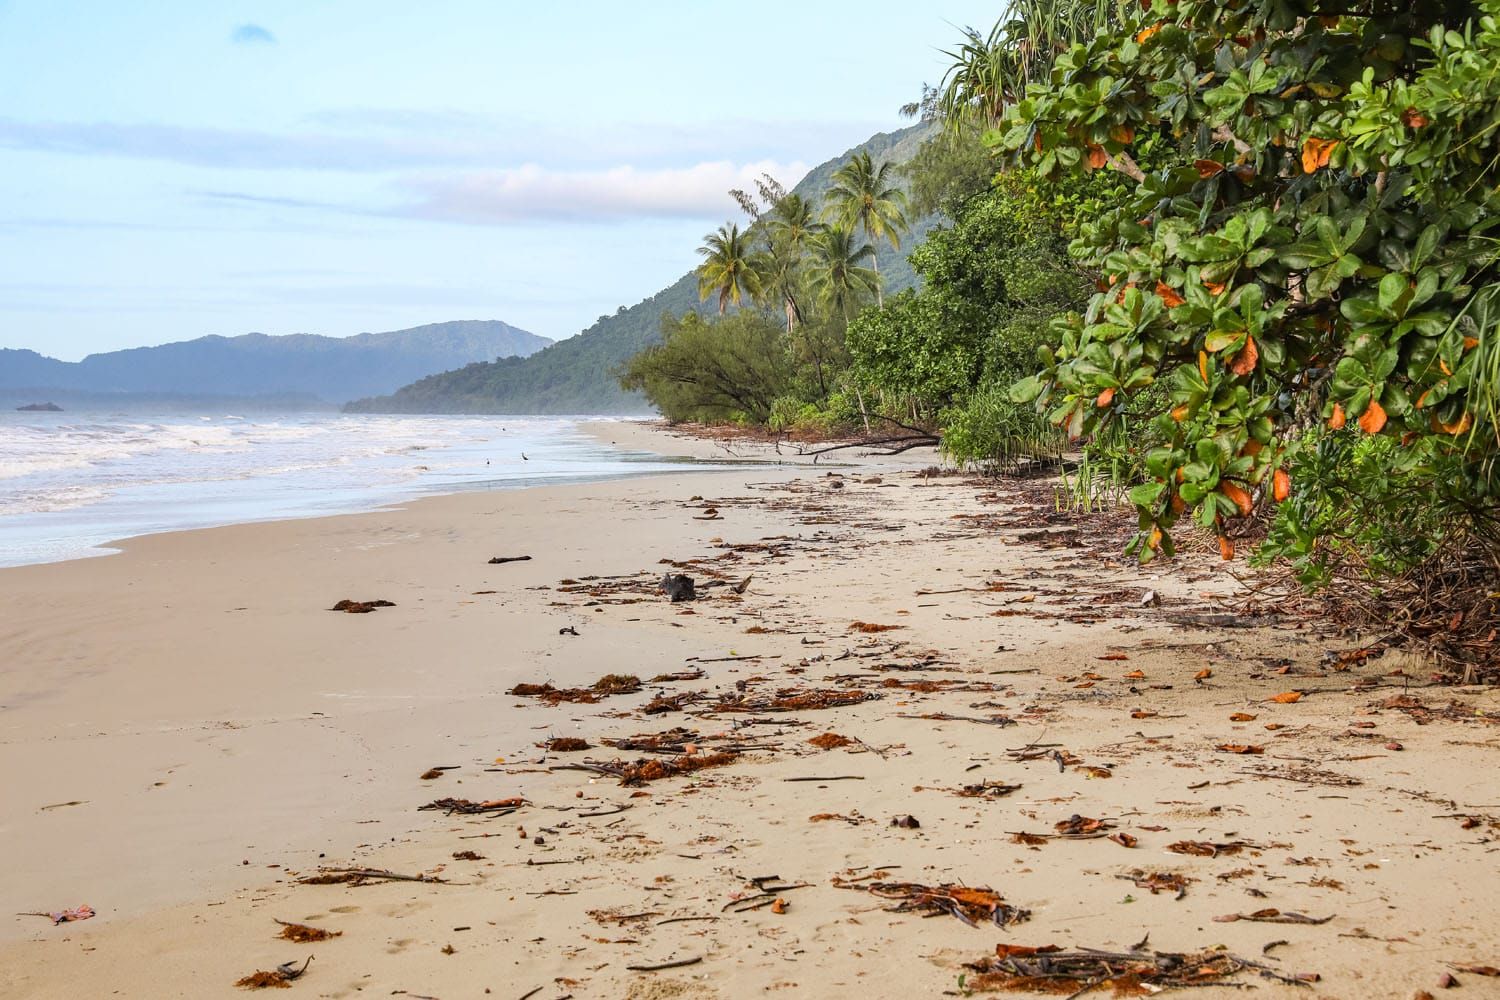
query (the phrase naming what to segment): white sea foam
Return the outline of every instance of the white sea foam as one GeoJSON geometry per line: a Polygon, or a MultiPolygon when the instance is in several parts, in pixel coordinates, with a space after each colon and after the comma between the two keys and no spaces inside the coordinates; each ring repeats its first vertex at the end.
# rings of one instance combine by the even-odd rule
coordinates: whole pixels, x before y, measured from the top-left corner
{"type": "Polygon", "coordinates": [[[546,418],[436,417],[357,417],[328,414],[298,414],[277,416],[0,413],[0,566],[80,556],[106,540],[155,531],[368,508],[416,494],[648,471],[654,466],[632,462],[578,433],[572,421],[546,418]]]}

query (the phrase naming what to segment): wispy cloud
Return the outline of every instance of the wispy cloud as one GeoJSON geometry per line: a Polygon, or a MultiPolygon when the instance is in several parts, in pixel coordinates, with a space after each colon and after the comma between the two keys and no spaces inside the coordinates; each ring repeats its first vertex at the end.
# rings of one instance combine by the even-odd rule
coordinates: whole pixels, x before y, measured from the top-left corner
{"type": "Polygon", "coordinates": [[[233,43],[243,45],[273,45],[278,43],[274,34],[263,26],[252,23],[247,23],[238,26],[231,32],[230,39],[233,43]]]}
{"type": "Polygon", "coordinates": [[[764,161],[739,165],[726,161],[713,161],[677,169],[645,170],[627,166],[595,171],[553,171],[534,165],[508,170],[481,171],[406,180],[401,184],[417,198],[402,214],[436,220],[486,225],[541,221],[616,221],[639,218],[713,218],[736,211],[726,192],[733,187],[747,187],[764,172],[790,183],[807,172],[805,164],[764,161]]]}
{"type": "Polygon", "coordinates": [[[831,155],[869,135],[869,125],[844,122],[809,123],[725,122],[693,127],[669,124],[626,124],[578,128],[463,112],[373,110],[323,113],[306,119],[304,130],[282,132],[144,123],[34,121],[0,116],[0,149],[127,158],[205,167],[256,170],[303,170],[375,173],[437,168],[500,168],[538,162],[577,169],[600,169],[623,162],[651,168],[722,159],[740,162],[767,158],[796,159],[811,151],[831,155]]]}

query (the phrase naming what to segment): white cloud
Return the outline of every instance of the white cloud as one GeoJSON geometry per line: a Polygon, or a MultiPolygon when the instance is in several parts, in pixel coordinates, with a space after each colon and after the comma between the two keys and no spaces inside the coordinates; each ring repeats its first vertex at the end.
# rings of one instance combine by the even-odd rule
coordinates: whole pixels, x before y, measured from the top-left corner
{"type": "Polygon", "coordinates": [[[762,161],[737,165],[728,161],[710,161],[683,168],[643,169],[627,166],[585,171],[556,171],[532,164],[513,169],[477,171],[409,179],[402,184],[418,196],[404,214],[439,220],[479,224],[537,221],[611,221],[635,218],[708,218],[738,216],[739,210],[727,192],[732,188],[753,189],[754,180],[766,172],[789,187],[808,172],[805,163],[762,161]]]}

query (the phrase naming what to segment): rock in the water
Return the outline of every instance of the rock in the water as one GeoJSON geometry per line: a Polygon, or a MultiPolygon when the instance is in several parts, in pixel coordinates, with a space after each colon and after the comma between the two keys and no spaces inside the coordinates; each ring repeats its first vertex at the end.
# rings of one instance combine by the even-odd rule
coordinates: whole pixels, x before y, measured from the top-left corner
{"type": "Polygon", "coordinates": [[[63,412],[63,408],[52,402],[46,402],[44,403],[34,403],[16,407],[17,411],[24,412],[63,412]]]}

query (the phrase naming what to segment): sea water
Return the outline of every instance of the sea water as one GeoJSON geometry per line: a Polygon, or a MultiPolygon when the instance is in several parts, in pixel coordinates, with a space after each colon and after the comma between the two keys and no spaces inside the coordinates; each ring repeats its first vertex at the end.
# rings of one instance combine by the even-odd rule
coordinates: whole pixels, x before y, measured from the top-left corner
{"type": "Polygon", "coordinates": [[[436,493],[588,481],[681,468],[665,458],[617,450],[580,431],[578,419],[492,416],[388,416],[325,414],[238,415],[231,413],[159,414],[105,412],[0,412],[0,567],[107,554],[109,541],[154,532],[360,511],[436,493]]]}

